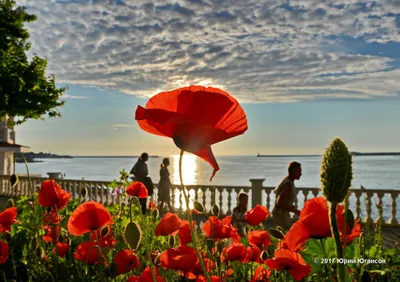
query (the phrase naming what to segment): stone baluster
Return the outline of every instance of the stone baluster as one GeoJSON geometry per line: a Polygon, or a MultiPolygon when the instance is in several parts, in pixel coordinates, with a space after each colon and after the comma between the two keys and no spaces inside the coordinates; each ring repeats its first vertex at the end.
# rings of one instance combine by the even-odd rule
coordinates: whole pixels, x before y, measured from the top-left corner
{"type": "Polygon", "coordinates": [[[392,200],[392,209],[391,216],[392,214],[391,222],[390,220],[391,225],[398,225],[399,223],[396,217],[397,209],[397,200],[398,192],[392,191],[390,193],[392,200]]]}
{"type": "Polygon", "coordinates": [[[371,201],[373,194],[372,192],[367,191],[366,193],[368,201],[367,200],[366,211],[366,221],[364,221],[368,224],[372,223],[373,222],[371,216],[371,201]]]}
{"type": "Polygon", "coordinates": [[[356,198],[356,203],[355,201],[356,209],[356,214],[355,218],[358,220],[362,219],[361,218],[361,206],[360,197],[362,196],[362,192],[358,190],[353,192],[355,193],[354,194],[356,198]]]}
{"type": "Polygon", "coordinates": [[[261,205],[262,203],[262,196],[263,182],[266,180],[264,179],[250,179],[251,185],[251,193],[252,203],[251,207],[253,208],[258,205],[261,205]]]}
{"type": "Polygon", "coordinates": [[[88,196],[89,199],[87,200],[92,201],[93,199],[93,190],[92,185],[93,184],[90,183],[86,184],[86,185],[88,192],[89,196],[88,194],[89,198],[88,196]]]}
{"type": "Polygon", "coordinates": [[[103,196],[104,192],[104,183],[100,183],[98,184],[100,189],[99,191],[100,203],[105,204],[103,196]]]}
{"type": "Polygon", "coordinates": [[[222,214],[223,206],[223,190],[219,190],[218,188],[219,194],[219,206],[218,206],[222,214]]]}
{"type": "Polygon", "coordinates": [[[207,188],[205,187],[201,187],[202,195],[203,196],[202,199],[202,203],[205,208],[206,205],[206,196],[207,188]]]}
{"type": "MultiPolygon", "coordinates": [[[[385,193],[383,192],[379,192],[377,193],[378,199],[378,205],[381,205],[382,207],[383,210],[383,203],[382,198],[383,198],[385,193]]],[[[379,212],[379,208],[378,211],[378,217],[377,221],[378,223],[381,219],[383,224],[384,223],[385,223],[383,218],[383,214],[380,214],[379,212]]]]}
{"type": "Polygon", "coordinates": [[[105,190],[105,204],[108,205],[110,204],[109,201],[110,194],[110,190],[107,183],[105,185],[106,189],[105,190]]]}
{"type": "Polygon", "coordinates": [[[270,210],[270,206],[271,196],[270,197],[271,190],[267,189],[265,190],[266,200],[266,206],[268,210],[270,210]]]}

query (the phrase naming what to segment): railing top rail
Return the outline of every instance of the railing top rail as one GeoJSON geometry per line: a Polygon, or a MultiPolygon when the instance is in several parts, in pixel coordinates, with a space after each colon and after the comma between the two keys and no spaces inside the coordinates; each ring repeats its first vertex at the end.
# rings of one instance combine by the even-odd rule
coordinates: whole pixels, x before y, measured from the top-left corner
{"type": "MultiPolygon", "coordinates": [[[[197,188],[207,188],[224,189],[228,188],[235,189],[250,189],[251,185],[247,186],[241,185],[233,185],[235,186],[227,185],[199,185],[193,184],[191,185],[185,185],[185,187],[190,189],[197,188]]],[[[380,193],[400,193],[400,189],[370,189],[368,188],[364,191],[360,189],[350,188],[349,191],[352,192],[380,193]]],[[[72,182],[84,182],[88,184],[95,184],[93,183],[102,184],[108,184],[113,181],[109,181],[99,180],[100,181],[93,180],[71,179],[58,179],[55,181],[72,182]]],[[[299,190],[306,191],[310,191],[321,190],[321,188],[309,187],[295,187],[299,190]]],[[[30,180],[36,180],[43,181],[50,178],[46,177],[42,177],[32,176],[30,180]]],[[[260,189],[268,190],[272,190],[276,187],[269,186],[265,186],[260,189]]],[[[19,180],[27,180],[30,179],[26,176],[19,176],[19,180]]],[[[0,179],[9,179],[9,176],[5,175],[0,175],[0,179]]],[[[179,187],[181,184],[171,184],[175,187],[179,187]]],[[[118,181],[117,184],[121,184],[118,181]]]]}

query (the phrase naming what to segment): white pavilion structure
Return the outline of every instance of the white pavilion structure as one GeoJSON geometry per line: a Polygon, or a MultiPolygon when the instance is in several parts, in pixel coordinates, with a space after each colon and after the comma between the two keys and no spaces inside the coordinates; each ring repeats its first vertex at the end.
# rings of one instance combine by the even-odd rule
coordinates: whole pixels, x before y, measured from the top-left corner
{"type": "Polygon", "coordinates": [[[16,135],[14,127],[9,127],[6,123],[14,118],[7,116],[0,121],[0,175],[12,175],[14,172],[14,153],[23,153],[30,152],[30,148],[26,146],[16,144],[16,135]]]}

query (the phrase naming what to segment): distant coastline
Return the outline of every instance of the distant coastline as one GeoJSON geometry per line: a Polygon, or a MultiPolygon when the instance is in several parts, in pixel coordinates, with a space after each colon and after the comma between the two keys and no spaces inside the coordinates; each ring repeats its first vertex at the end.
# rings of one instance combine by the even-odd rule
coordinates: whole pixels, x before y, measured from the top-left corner
{"type": "MultiPolygon", "coordinates": [[[[141,156],[73,156],[73,158],[138,158],[141,156]]],[[[159,156],[149,156],[149,158],[159,158],[159,156]]]]}
{"type": "MultiPolygon", "coordinates": [[[[400,152],[364,152],[366,153],[360,152],[351,152],[349,153],[353,156],[400,156],[400,152]]],[[[263,155],[257,154],[257,157],[319,157],[323,155],[263,155]]]]}
{"type": "MultiPolygon", "coordinates": [[[[28,163],[34,163],[43,162],[35,159],[53,159],[55,158],[70,159],[74,157],[67,155],[60,155],[48,153],[39,152],[39,153],[30,152],[28,153],[24,153],[22,154],[25,158],[28,163]]],[[[15,155],[15,162],[20,163],[24,163],[24,158],[19,155],[15,155]]]]}

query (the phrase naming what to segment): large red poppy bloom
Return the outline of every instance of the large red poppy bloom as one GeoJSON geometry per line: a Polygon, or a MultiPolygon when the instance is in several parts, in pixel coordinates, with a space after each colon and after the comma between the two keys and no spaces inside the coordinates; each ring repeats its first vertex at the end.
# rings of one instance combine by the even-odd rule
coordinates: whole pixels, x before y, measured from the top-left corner
{"type": "Polygon", "coordinates": [[[9,245],[5,242],[1,240],[0,241],[0,264],[4,264],[7,260],[9,256],[9,245]]]}
{"type": "Polygon", "coordinates": [[[265,206],[257,205],[257,206],[250,210],[251,211],[246,212],[245,217],[246,220],[249,225],[255,226],[261,223],[266,220],[269,215],[269,211],[268,210],[265,206]]]}
{"type": "Polygon", "coordinates": [[[199,86],[191,86],[177,89],[172,91],[159,93],[150,99],[147,103],[145,108],[138,106],[136,111],[135,118],[142,129],[150,133],[161,136],[172,138],[177,147],[185,151],[193,153],[208,162],[214,168],[210,182],[219,168],[211,149],[211,145],[244,133],[248,129],[246,116],[243,110],[237,101],[228,93],[216,88],[199,86]]]}
{"type": "Polygon", "coordinates": [[[222,261],[236,261],[245,262],[245,261],[247,257],[247,250],[245,246],[243,244],[239,243],[234,243],[223,249],[221,256],[222,261]]]}
{"type": "Polygon", "coordinates": [[[248,246],[246,250],[247,252],[247,256],[245,262],[254,262],[261,263],[263,262],[261,258],[261,251],[258,247],[252,246],[248,246]]]}
{"type": "Polygon", "coordinates": [[[159,236],[175,235],[179,230],[182,223],[182,220],[175,214],[168,212],[161,220],[158,224],[155,229],[155,234],[159,236]]]}
{"type": "Polygon", "coordinates": [[[174,249],[170,248],[163,252],[160,256],[160,262],[161,266],[167,269],[177,270],[181,271],[185,273],[189,272],[194,271],[198,262],[198,258],[195,252],[194,248],[187,246],[180,246],[174,249]]]}
{"type": "Polygon", "coordinates": [[[278,248],[284,248],[289,250],[295,252],[301,251],[305,247],[305,243],[310,239],[310,234],[308,230],[304,224],[302,220],[297,220],[293,225],[290,230],[286,233],[283,239],[278,244],[278,248]]]}
{"type": "Polygon", "coordinates": [[[249,244],[252,246],[261,247],[271,246],[272,244],[270,237],[268,232],[263,230],[256,230],[250,232],[247,237],[248,237],[249,244]]]}
{"type": "Polygon", "coordinates": [[[269,268],[274,269],[279,271],[284,269],[288,271],[295,280],[301,280],[308,275],[311,271],[311,267],[308,265],[306,263],[299,253],[293,252],[286,249],[277,249],[274,254],[274,258],[266,260],[266,264],[269,268]]]}
{"type": "MultiPolygon", "coordinates": [[[[308,232],[310,237],[317,238],[323,238],[332,237],[329,219],[329,212],[328,201],[323,197],[316,197],[305,202],[303,209],[301,210],[300,219],[308,232]]],[[[355,219],[353,228],[350,232],[350,225],[346,222],[346,236],[347,242],[351,242],[355,238],[361,234],[361,226],[355,219]]],[[[336,216],[338,228],[343,240],[344,234],[344,226],[345,219],[343,214],[344,210],[344,205],[337,205],[336,216]]]]}
{"type": "Polygon", "coordinates": [[[126,193],[130,196],[134,196],[138,198],[148,198],[148,191],[145,185],[141,182],[136,181],[129,184],[126,189],[126,193]]]}
{"type": "Polygon", "coordinates": [[[237,234],[237,229],[231,224],[232,222],[232,216],[227,216],[223,219],[220,221],[217,217],[213,216],[210,216],[208,220],[203,224],[203,230],[207,237],[209,237],[214,238],[215,242],[221,239],[231,238],[235,242],[240,242],[240,237],[238,233],[237,234]]]}
{"type": "Polygon", "coordinates": [[[88,232],[97,230],[107,225],[113,224],[113,220],[111,215],[103,205],[97,202],[93,201],[89,201],[84,203],[77,207],[70,217],[68,221],[68,229],[69,233],[76,236],[80,236],[88,232]]]}
{"type": "Polygon", "coordinates": [[[16,220],[17,214],[17,208],[15,207],[10,207],[0,213],[0,233],[3,233],[7,231],[10,231],[11,227],[11,225],[19,221],[16,220]]]}
{"type": "Polygon", "coordinates": [[[138,257],[137,256],[133,251],[129,249],[119,251],[115,256],[114,260],[116,264],[117,268],[117,275],[118,275],[126,273],[135,268],[136,270],[140,266],[140,262],[138,257]]]}
{"type": "Polygon", "coordinates": [[[41,206],[46,207],[50,207],[54,208],[55,206],[59,210],[65,207],[67,204],[71,196],[71,194],[62,189],[54,180],[47,180],[42,183],[41,188],[38,195],[38,201],[41,206]]]}

